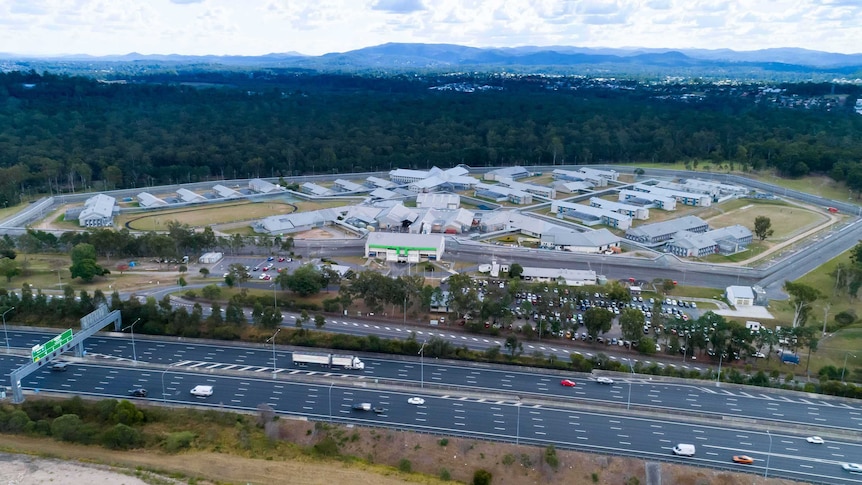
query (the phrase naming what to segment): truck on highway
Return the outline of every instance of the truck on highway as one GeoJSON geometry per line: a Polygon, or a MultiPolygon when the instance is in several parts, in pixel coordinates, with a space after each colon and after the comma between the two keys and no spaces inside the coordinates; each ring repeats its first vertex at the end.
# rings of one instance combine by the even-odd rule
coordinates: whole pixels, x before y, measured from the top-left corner
{"type": "Polygon", "coordinates": [[[682,456],[694,456],[696,451],[695,445],[689,444],[680,443],[675,446],[672,450],[675,455],[682,456]]]}
{"type": "Polygon", "coordinates": [[[294,352],[291,357],[295,366],[305,366],[309,364],[316,364],[328,367],[338,367],[349,370],[360,370],[364,369],[365,365],[358,357],[350,355],[342,355],[326,353],[294,352]]]}

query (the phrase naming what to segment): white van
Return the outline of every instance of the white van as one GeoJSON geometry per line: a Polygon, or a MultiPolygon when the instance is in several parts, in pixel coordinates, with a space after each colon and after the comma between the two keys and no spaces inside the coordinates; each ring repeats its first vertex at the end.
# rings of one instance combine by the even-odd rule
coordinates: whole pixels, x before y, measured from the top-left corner
{"type": "Polygon", "coordinates": [[[190,393],[195,396],[204,397],[210,397],[213,393],[213,386],[207,385],[199,385],[191,389],[190,393]]]}
{"type": "Polygon", "coordinates": [[[696,450],[695,445],[691,444],[683,444],[681,443],[676,445],[673,449],[673,454],[681,456],[694,456],[696,450]]]}

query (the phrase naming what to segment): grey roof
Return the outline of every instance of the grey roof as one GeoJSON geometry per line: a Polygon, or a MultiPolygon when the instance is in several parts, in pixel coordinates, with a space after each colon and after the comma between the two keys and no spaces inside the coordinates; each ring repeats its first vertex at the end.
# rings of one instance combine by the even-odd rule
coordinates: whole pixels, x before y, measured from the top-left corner
{"type": "Polygon", "coordinates": [[[377,177],[373,176],[369,176],[365,180],[371,184],[371,185],[382,188],[390,188],[395,186],[396,184],[391,181],[387,180],[377,177]]]}
{"type": "Polygon", "coordinates": [[[114,197],[109,196],[102,194],[98,194],[98,195],[91,197],[86,200],[84,209],[80,213],[78,217],[81,220],[94,216],[104,218],[108,218],[112,217],[116,200],[114,197]]]}
{"type": "Polygon", "coordinates": [[[527,267],[523,267],[522,276],[536,278],[552,278],[550,279],[562,278],[568,280],[596,280],[596,272],[589,270],[558,269],[554,268],[527,267]]]}
{"type": "Polygon", "coordinates": [[[753,237],[753,233],[746,227],[739,224],[717,229],[706,232],[705,235],[716,240],[728,238],[732,238],[738,240],[753,237]]]}
{"type": "Polygon", "coordinates": [[[155,207],[164,206],[168,203],[164,200],[154,196],[147,192],[142,192],[136,195],[140,205],[144,207],[155,207]]]}
{"type": "Polygon", "coordinates": [[[675,233],[681,231],[688,231],[703,226],[707,224],[704,220],[696,216],[689,215],[678,218],[628,229],[626,233],[633,236],[645,236],[649,238],[653,238],[675,233]]]}
{"type": "Polygon", "coordinates": [[[456,207],[460,206],[460,197],[458,194],[446,193],[421,193],[417,195],[417,206],[424,208],[450,208],[451,205],[456,207]]]}
{"type": "Polygon", "coordinates": [[[242,195],[241,193],[235,190],[230,188],[223,185],[218,184],[213,187],[213,191],[219,196],[223,198],[230,198],[241,197],[242,195]]]}
{"type": "Polygon", "coordinates": [[[311,182],[306,182],[301,185],[301,190],[305,192],[309,193],[313,195],[322,196],[331,194],[330,189],[311,182]]]}
{"type": "Polygon", "coordinates": [[[716,240],[704,234],[701,234],[684,231],[680,231],[675,236],[673,240],[667,245],[698,250],[717,245],[716,240]]]}
{"type": "Polygon", "coordinates": [[[206,200],[206,198],[194,192],[184,188],[179,188],[176,192],[177,194],[183,202],[200,202],[206,200]]]}
{"type": "Polygon", "coordinates": [[[611,245],[619,242],[623,239],[604,228],[592,231],[579,232],[566,228],[558,226],[554,226],[545,233],[542,234],[542,242],[562,246],[587,247],[602,247],[611,245]]]}
{"type": "Polygon", "coordinates": [[[334,181],[334,185],[341,187],[343,190],[351,192],[362,191],[368,190],[364,186],[344,179],[338,179],[334,181]]]}

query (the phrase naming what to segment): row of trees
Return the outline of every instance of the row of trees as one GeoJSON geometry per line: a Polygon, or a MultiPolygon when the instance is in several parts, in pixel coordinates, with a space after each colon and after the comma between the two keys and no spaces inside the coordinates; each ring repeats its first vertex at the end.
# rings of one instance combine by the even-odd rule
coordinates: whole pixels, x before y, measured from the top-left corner
{"type": "MultiPolygon", "coordinates": [[[[588,89],[550,90],[534,79],[496,80],[504,90],[466,93],[427,90],[434,81],[375,78],[357,88],[344,89],[356,76],[305,76],[268,74],[269,86],[250,97],[247,86],[206,90],[177,85],[130,84],[99,84],[92,80],[44,74],[0,73],[0,200],[12,204],[33,193],[133,187],[226,178],[352,172],[466,164],[474,166],[526,164],[586,164],[649,161],[703,160],[748,169],[774,168],[791,177],[814,172],[827,173],[854,186],[862,184],[858,160],[862,159],[862,119],[850,112],[823,112],[770,108],[735,90],[711,89],[709,96],[694,104],[673,101],[644,86],[625,91],[596,85],[588,89]]],[[[670,94],[686,92],[685,86],[669,86],[670,94]]]]}

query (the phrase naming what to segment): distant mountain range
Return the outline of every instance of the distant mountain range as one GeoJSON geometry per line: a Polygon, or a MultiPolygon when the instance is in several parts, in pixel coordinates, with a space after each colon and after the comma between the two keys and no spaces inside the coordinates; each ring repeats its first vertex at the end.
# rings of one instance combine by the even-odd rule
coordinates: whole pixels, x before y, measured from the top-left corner
{"type": "Polygon", "coordinates": [[[862,54],[839,54],[795,48],[780,48],[746,51],[694,49],[592,48],[564,46],[542,47],[529,46],[510,48],[477,48],[451,44],[419,44],[390,43],[341,53],[331,53],[318,56],[308,56],[293,52],[251,56],[225,56],[145,55],[134,53],[118,56],[102,56],[72,55],[47,58],[27,58],[10,54],[0,54],[0,59],[8,61],[56,62],[65,63],[74,62],[157,63],[312,69],[322,71],[406,71],[439,72],[472,70],[529,73],[582,73],[594,75],[598,73],[633,72],[669,75],[709,75],[713,77],[767,76],[771,73],[794,73],[799,76],[822,77],[837,76],[862,77],[862,54]]]}

